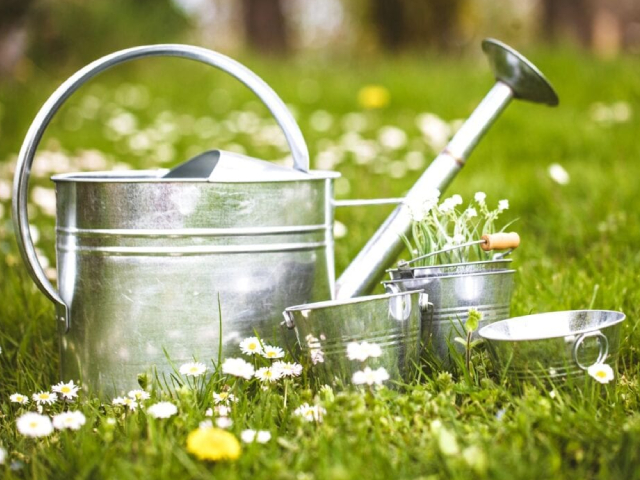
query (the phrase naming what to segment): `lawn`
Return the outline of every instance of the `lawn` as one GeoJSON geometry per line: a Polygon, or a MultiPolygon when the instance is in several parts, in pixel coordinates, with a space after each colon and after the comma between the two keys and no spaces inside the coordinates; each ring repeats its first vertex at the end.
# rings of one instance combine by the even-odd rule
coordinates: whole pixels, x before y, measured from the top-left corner
{"type": "MultiPolygon", "coordinates": [[[[534,384],[518,389],[497,377],[483,348],[476,349],[468,376],[459,368],[428,375],[403,388],[312,389],[306,374],[262,388],[257,380],[243,381],[224,374],[208,359],[201,359],[213,374],[205,377],[178,376],[172,388],[142,381],[153,396],[144,405],[167,399],[179,407],[177,415],[155,419],[144,407],[132,412],[125,407],[104,404],[84,390],[72,408],[83,411],[87,421],[78,431],[64,430],[36,440],[17,433],[16,418],[36,407],[9,402],[15,392],[30,395],[58,383],[58,342],[51,303],[34,287],[19,257],[10,220],[10,185],[16,152],[37,109],[69,72],[45,72],[33,65],[25,83],[0,83],[0,299],[0,372],[0,444],[8,454],[0,470],[3,478],[282,478],[286,479],[415,478],[639,478],[640,442],[638,330],[640,259],[640,204],[636,198],[640,166],[640,62],[625,56],[614,61],[596,60],[575,51],[542,51],[526,52],[557,88],[561,105],[555,109],[515,101],[486,136],[447,192],[460,194],[468,202],[478,190],[486,192],[489,203],[509,198],[509,215],[523,242],[514,255],[517,285],[511,308],[512,315],[559,310],[590,308],[621,310],[627,315],[615,382],[603,386],[588,378],[582,389],[564,390],[534,384]],[[244,444],[239,459],[216,462],[201,461],[186,450],[187,438],[214,405],[212,394],[229,386],[237,397],[231,408],[229,429],[237,438],[245,428],[270,431],[269,442],[244,444]],[[305,402],[324,410],[321,420],[308,421],[294,412],[305,402]],[[560,164],[571,181],[560,184],[548,173],[552,164],[560,164]]],[[[246,58],[242,61],[262,77],[290,104],[307,139],[314,168],[339,170],[344,177],[335,184],[338,198],[401,197],[433,158],[441,141],[436,132],[445,132],[467,116],[493,84],[483,57],[448,59],[426,56],[394,59],[317,59],[281,61],[246,58]],[[363,109],[357,94],[367,85],[384,85],[389,103],[378,109],[363,109]]],[[[171,58],[141,61],[104,74],[73,97],[45,135],[32,175],[31,214],[42,257],[55,267],[51,174],[63,171],[168,167],[210,148],[230,149],[273,161],[288,155],[265,110],[249,92],[221,74],[171,58]]],[[[336,260],[340,272],[392,209],[387,207],[340,208],[336,260]]],[[[68,406],[59,403],[43,408],[48,415],[58,413],[68,406]]]]}

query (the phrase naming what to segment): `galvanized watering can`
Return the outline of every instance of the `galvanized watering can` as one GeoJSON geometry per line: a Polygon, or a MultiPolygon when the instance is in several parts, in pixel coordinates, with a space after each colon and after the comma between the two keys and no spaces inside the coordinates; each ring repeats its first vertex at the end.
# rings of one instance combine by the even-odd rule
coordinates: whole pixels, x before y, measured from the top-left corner
{"type": "MultiPolygon", "coordinates": [[[[282,311],[289,306],[336,298],[350,298],[368,292],[403,246],[399,235],[410,227],[409,207],[401,203],[336,284],[333,253],[333,182],[338,173],[310,171],[308,150],[296,122],[273,90],[247,68],[223,55],[198,47],[179,45],[153,45],[120,51],[99,59],[77,72],[59,87],[41,108],[28,132],[19,155],[14,182],[13,219],[22,256],[35,283],[55,305],[61,336],[62,378],[81,380],[87,387],[110,396],[134,387],[137,374],[155,365],[161,371],[170,371],[163,349],[176,364],[196,358],[204,359],[238,355],[238,340],[257,332],[268,341],[278,334],[282,311]],[[199,61],[227,72],[248,86],[264,102],[282,128],[293,157],[294,169],[220,151],[208,152],[171,171],[103,172],[66,174],[54,177],[57,193],[57,245],[58,289],[53,288],[38,263],[29,230],[27,207],[29,172],[45,128],[67,98],[89,79],[114,65],[148,56],[171,56],[199,61]]],[[[483,43],[498,82],[405,198],[410,202],[418,202],[434,188],[444,189],[462,167],[473,148],[513,97],[555,105],[558,97],[537,69],[519,54],[497,41],[483,43]]]]}

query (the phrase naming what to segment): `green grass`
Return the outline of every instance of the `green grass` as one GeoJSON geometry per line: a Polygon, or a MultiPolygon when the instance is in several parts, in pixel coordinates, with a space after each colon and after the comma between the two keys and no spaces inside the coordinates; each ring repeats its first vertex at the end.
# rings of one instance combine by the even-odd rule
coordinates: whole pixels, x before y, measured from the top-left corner
{"type": "MultiPolygon", "coordinates": [[[[531,386],[521,390],[500,381],[483,351],[475,352],[470,376],[457,369],[426,377],[402,390],[314,392],[305,378],[289,386],[286,407],[280,386],[263,392],[254,383],[237,385],[240,402],[233,408],[233,434],[249,428],[270,430],[274,438],[266,445],[247,445],[238,461],[213,464],[199,461],[185,451],[186,435],[202,421],[213,389],[219,390],[226,380],[217,372],[206,385],[179,393],[165,389],[154,391],[154,398],[171,398],[179,407],[179,415],[167,420],[150,419],[144,412],[126,414],[85,395],[81,408],[88,418],[84,428],[35,441],[18,435],[14,423],[21,411],[7,397],[17,391],[29,394],[58,382],[57,340],[51,304],[33,286],[18,255],[8,214],[10,201],[3,199],[4,213],[0,221],[0,347],[0,444],[9,451],[2,478],[288,478],[292,479],[407,478],[639,478],[640,437],[638,346],[640,210],[636,192],[640,173],[640,65],[635,57],[601,62],[574,52],[540,52],[531,56],[557,88],[562,104],[556,109],[514,102],[491,130],[448,191],[469,200],[478,189],[486,192],[490,201],[508,197],[523,244],[514,255],[517,285],[512,304],[512,315],[588,307],[620,310],[627,313],[616,383],[603,386],[589,380],[582,391],[559,391],[553,399],[548,388],[531,386]],[[593,120],[594,102],[609,104],[625,101],[632,112],[628,122],[604,123],[593,120]],[[302,422],[291,413],[303,402],[321,403],[327,412],[321,424],[302,422]],[[551,163],[560,163],[570,174],[571,182],[564,187],[553,182],[546,171],[551,163]],[[105,422],[108,417],[117,419],[114,427],[105,422]]],[[[363,113],[368,124],[361,134],[377,150],[371,163],[362,165],[349,153],[335,167],[345,177],[337,186],[340,199],[402,196],[421,173],[410,169],[397,179],[389,175],[393,160],[403,160],[408,151],[423,152],[427,164],[434,154],[415,125],[416,114],[432,111],[448,121],[467,116],[493,83],[483,59],[424,58],[290,61],[282,63],[245,59],[296,111],[314,160],[319,152],[344,145],[342,120],[348,112],[363,113]],[[391,96],[390,106],[378,111],[362,112],[357,101],[358,88],[373,83],[385,85],[391,96]],[[384,125],[396,125],[407,133],[407,145],[394,152],[379,146],[378,131],[384,125]],[[315,131],[309,119],[319,109],[329,111],[334,121],[326,131],[315,131]]],[[[204,149],[242,145],[249,155],[279,160],[287,153],[276,146],[260,145],[254,135],[230,132],[223,123],[211,139],[187,116],[237,119],[237,111],[254,111],[264,127],[267,113],[246,90],[221,74],[174,60],[157,59],[125,66],[92,82],[64,108],[44,138],[41,150],[59,150],[71,158],[71,169],[82,169],[81,149],[94,149],[105,153],[108,168],[119,161],[140,169],[158,166],[155,150],[134,152],[126,140],[105,136],[104,123],[122,108],[134,114],[141,130],[151,125],[162,111],[175,112],[169,122],[179,123],[179,134],[158,140],[172,147],[174,155],[163,153],[168,166],[204,149]],[[147,87],[147,102],[128,104],[125,83],[147,87]],[[78,119],[87,112],[89,95],[99,100],[94,118],[78,119]]],[[[13,158],[37,109],[66,75],[33,70],[27,83],[0,84],[0,180],[10,181],[13,158]]],[[[347,226],[347,235],[337,241],[337,267],[341,271],[391,210],[388,206],[338,210],[336,218],[347,226]]],[[[54,219],[34,205],[31,217],[40,232],[39,248],[54,262],[54,219]]],[[[35,176],[33,184],[51,188],[47,172],[35,176]]]]}

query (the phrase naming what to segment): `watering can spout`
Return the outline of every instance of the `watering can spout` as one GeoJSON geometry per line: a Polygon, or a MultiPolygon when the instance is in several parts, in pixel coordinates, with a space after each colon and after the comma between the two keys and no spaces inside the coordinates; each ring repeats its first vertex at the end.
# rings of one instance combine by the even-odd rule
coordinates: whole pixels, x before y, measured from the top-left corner
{"type": "Polygon", "coordinates": [[[402,236],[409,234],[412,220],[408,204],[423,204],[435,189],[443,192],[463,166],[477,144],[513,98],[554,106],[558,104],[558,98],[553,88],[540,71],[522,55],[508,46],[496,40],[486,38],[481,45],[487,56],[497,82],[447,145],[434,160],[405,197],[404,201],[389,216],[336,282],[336,298],[344,299],[369,293],[376,284],[386,268],[390,266],[403,249],[402,236]]]}

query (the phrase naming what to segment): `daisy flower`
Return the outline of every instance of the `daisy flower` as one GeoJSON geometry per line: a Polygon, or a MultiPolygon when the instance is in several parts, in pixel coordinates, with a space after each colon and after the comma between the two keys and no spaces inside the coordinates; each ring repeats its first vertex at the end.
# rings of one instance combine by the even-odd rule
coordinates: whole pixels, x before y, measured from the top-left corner
{"type": "Polygon", "coordinates": [[[226,374],[232,375],[238,377],[244,378],[248,380],[252,378],[255,372],[254,368],[251,364],[240,358],[230,358],[225,360],[222,366],[222,372],[226,374]]]}
{"type": "Polygon", "coordinates": [[[380,346],[374,343],[364,341],[360,343],[352,342],[347,345],[347,358],[350,360],[358,360],[362,362],[371,357],[374,358],[381,356],[382,352],[380,346]]]}
{"type": "Polygon", "coordinates": [[[213,416],[213,410],[212,408],[208,408],[205,412],[205,416],[209,417],[213,416]]]}
{"type": "Polygon", "coordinates": [[[124,397],[117,397],[112,400],[112,405],[117,406],[125,406],[129,408],[130,410],[134,410],[138,407],[138,403],[132,398],[124,397]]]}
{"type": "Polygon", "coordinates": [[[178,411],[177,407],[171,402],[160,402],[150,406],[147,410],[148,414],[156,418],[168,418],[176,414],[178,411]]]}
{"type": "Polygon", "coordinates": [[[128,397],[137,401],[141,401],[146,400],[150,398],[150,394],[149,393],[145,391],[140,389],[135,389],[137,390],[132,390],[128,392],[128,397]]]}
{"type": "Polygon", "coordinates": [[[67,429],[76,430],[86,423],[86,418],[82,412],[78,411],[70,411],[53,416],[53,427],[59,430],[67,429]]]}
{"type": "Polygon", "coordinates": [[[57,393],[61,395],[64,399],[71,400],[77,397],[78,395],[79,386],[74,384],[72,379],[69,383],[60,382],[59,384],[52,386],[52,391],[57,393]]]}
{"type": "Polygon", "coordinates": [[[214,392],[213,395],[214,403],[217,404],[224,403],[226,404],[230,402],[236,402],[237,400],[235,396],[231,393],[223,391],[224,392],[218,393],[214,392]]]}
{"type": "Polygon", "coordinates": [[[367,367],[362,371],[358,371],[353,374],[352,380],[355,385],[360,385],[364,384],[371,385],[375,384],[380,385],[385,381],[389,379],[389,375],[387,371],[382,367],[378,368],[377,370],[373,370],[367,367]]]}
{"type": "Polygon", "coordinates": [[[302,371],[302,366],[297,363],[293,363],[278,361],[273,364],[274,370],[279,371],[282,377],[296,377],[300,375],[302,371]]]}
{"type": "Polygon", "coordinates": [[[509,209],[509,201],[506,199],[502,199],[504,200],[500,200],[498,204],[498,208],[499,212],[509,209]]]}
{"type": "Polygon", "coordinates": [[[241,440],[245,443],[251,443],[255,442],[263,444],[268,442],[271,438],[271,433],[268,431],[257,431],[250,429],[246,429],[241,432],[240,436],[241,440]]]}
{"type": "Polygon", "coordinates": [[[255,373],[255,377],[264,382],[273,382],[279,379],[282,375],[281,371],[276,369],[273,367],[265,367],[258,369],[255,373]]]}
{"type": "Polygon", "coordinates": [[[247,337],[239,343],[240,350],[241,348],[242,353],[249,355],[258,354],[262,354],[263,350],[260,340],[256,337],[247,337]]]}
{"type": "Polygon", "coordinates": [[[180,374],[188,376],[198,377],[206,372],[207,368],[203,363],[199,362],[190,362],[182,365],[179,370],[180,374]]]}
{"type": "Polygon", "coordinates": [[[216,425],[218,428],[225,429],[229,428],[233,425],[233,421],[229,418],[225,416],[226,417],[220,417],[216,419],[216,425]]]}
{"type": "Polygon", "coordinates": [[[293,412],[294,415],[302,417],[305,421],[311,422],[315,421],[321,423],[324,414],[326,414],[326,410],[321,407],[317,406],[311,406],[307,403],[304,403],[293,412]]]}
{"type": "Polygon", "coordinates": [[[222,404],[214,407],[214,410],[217,416],[225,417],[229,415],[231,411],[231,408],[227,405],[222,404]]]}
{"type": "Polygon", "coordinates": [[[32,395],[33,400],[39,405],[46,404],[50,405],[57,402],[58,397],[56,393],[52,393],[45,391],[41,391],[32,395]]]}
{"type": "Polygon", "coordinates": [[[600,383],[605,384],[609,383],[614,377],[614,373],[612,368],[607,364],[601,363],[597,363],[589,367],[587,371],[590,376],[600,383]]]}
{"type": "Polygon", "coordinates": [[[269,359],[275,359],[284,357],[284,351],[282,348],[275,346],[265,345],[263,349],[262,356],[269,359]]]}
{"type": "Polygon", "coordinates": [[[27,404],[29,401],[28,397],[24,395],[17,393],[15,393],[10,396],[10,401],[14,403],[25,404],[27,404]]]}
{"type": "Polygon", "coordinates": [[[16,423],[17,429],[22,435],[30,437],[41,437],[50,435],[53,431],[53,426],[51,421],[48,416],[41,415],[33,412],[29,412],[19,417],[16,423]]]}
{"type": "Polygon", "coordinates": [[[476,192],[474,198],[477,203],[482,205],[483,204],[485,203],[486,197],[486,193],[479,191],[480,192],[476,192]]]}

